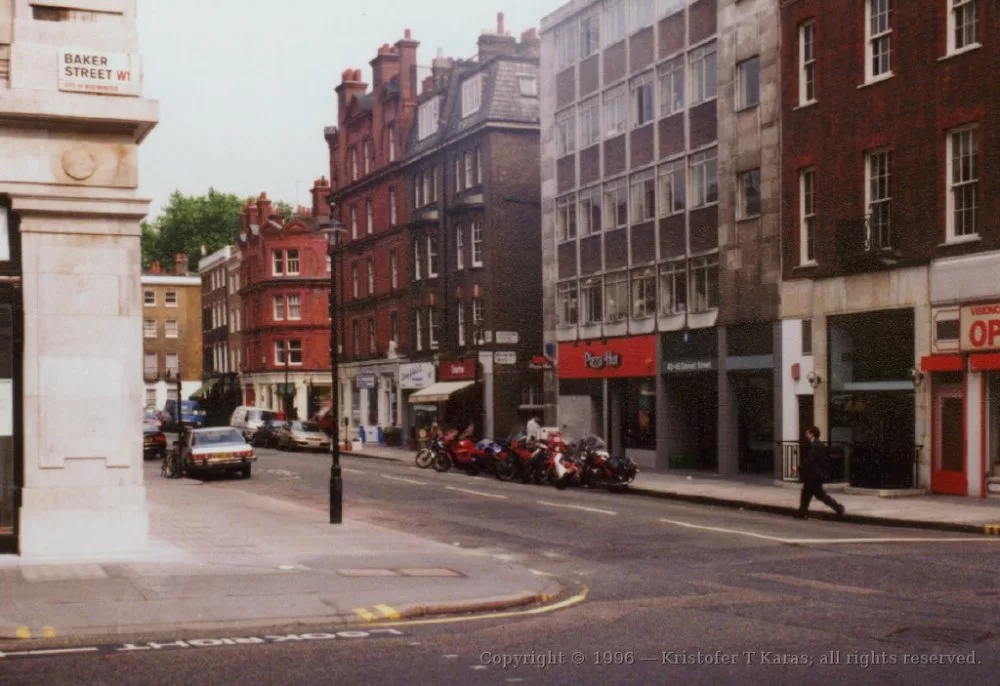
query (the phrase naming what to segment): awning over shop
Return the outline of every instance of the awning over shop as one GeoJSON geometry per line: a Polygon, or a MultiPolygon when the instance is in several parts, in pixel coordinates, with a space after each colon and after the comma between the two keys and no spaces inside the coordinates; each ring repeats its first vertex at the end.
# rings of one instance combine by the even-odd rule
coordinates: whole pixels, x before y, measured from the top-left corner
{"type": "Polygon", "coordinates": [[[986,354],[977,354],[970,356],[970,366],[973,371],[1000,371],[1000,353],[988,353],[986,354]]]}
{"type": "Polygon", "coordinates": [[[211,389],[219,380],[218,378],[211,378],[205,382],[202,386],[189,396],[189,400],[200,400],[206,397],[211,389]]]}
{"type": "Polygon", "coordinates": [[[964,368],[963,357],[959,354],[938,354],[936,355],[925,356],[921,358],[921,371],[928,372],[961,372],[964,368]]]}
{"type": "Polygon", "coordinates": [[[474,384],[474,381],[457,381],[453,382],[441,382],[433,384],[410,395],[409,400],[410,404],[425,403],[437,403],[446,401],[453,394],[474,384]]]}

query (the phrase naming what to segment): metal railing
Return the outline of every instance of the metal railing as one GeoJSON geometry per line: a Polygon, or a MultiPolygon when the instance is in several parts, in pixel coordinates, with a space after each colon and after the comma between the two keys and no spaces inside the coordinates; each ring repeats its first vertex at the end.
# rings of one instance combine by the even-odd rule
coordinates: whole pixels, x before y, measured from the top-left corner
{"type": "MultiPolygon", "coordinates": [[[[899,459],[899,450],[892,450],[877,444],[857,442],[830,441],[826,443],[829,452],[830,466],[829,483],[847,483],[853,486],[871,488],[875,487],[890,488],[919,488],[920,457],[922,452],[922,445],[914,445],[910,462],[903,473],[904,460],[899,459]],[[886,486],[875,486],[880,476],[886,479],[886,486]]],[[[782,481],[798,481],[798,468],[802,451],[808,449],[806,441],[781,441],[782,465],[782,481]]]]}

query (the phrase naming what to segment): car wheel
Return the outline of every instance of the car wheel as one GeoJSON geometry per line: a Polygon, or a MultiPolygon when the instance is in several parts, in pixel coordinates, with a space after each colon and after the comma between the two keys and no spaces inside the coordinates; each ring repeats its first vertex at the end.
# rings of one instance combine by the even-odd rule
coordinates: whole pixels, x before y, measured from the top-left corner
{"type": "Polygon", "coordinates": [[[250,479],[252,472],[252,465],[246,465],[241,468],[240,472],[241,476],[245,479],[250,479]]]}

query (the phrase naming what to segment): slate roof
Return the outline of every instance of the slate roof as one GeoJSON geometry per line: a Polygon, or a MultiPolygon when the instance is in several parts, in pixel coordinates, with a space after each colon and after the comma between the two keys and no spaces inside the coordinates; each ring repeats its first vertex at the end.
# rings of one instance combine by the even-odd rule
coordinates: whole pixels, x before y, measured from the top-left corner
{"type": "Polygon", "coordinates": [[[533,97],[521,95],[518,77],[524,73],[539,77],[538,59],[501,56],[491,59],[482,65],[465,62],[456,62],[452,69],[452,78],[441,102],[440,117],[447,123],[439,131],[419,141],[419,114],[411,127],[407,155],[419,154],[440,144],[458,137],[486,121],[500,121],[539,125],[540,121],[540,100],[538,96],[533,97]],[[462,83],[480,73],[484,75],[481,105],[477,112],[465,118],[461,117],[461,87],[462,83]]]}

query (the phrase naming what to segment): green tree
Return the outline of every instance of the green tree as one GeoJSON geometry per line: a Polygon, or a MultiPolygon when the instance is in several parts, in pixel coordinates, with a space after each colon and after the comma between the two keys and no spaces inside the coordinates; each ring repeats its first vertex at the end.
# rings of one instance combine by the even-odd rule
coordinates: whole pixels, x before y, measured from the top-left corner
{"type": "MultiPolygon", "coordinates": [[[[203,250],[209,254],[237,241],[240,231],[240,215],[246,199],[238,195],[219,192],[210,187],[206,195],[188,196],[176,190],[171,196],[168,203],[159,216],[152,222],[141,223],[142,268],[147,271],[157,260],[166,270],[173,267],[175,254],[182,252],[188,255],[193,266],[200,257],[203,250]]],[[[293,207],[286,202],[276,201],[273,207],[287,219],[293,215],[293,207]]]]}

